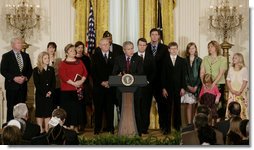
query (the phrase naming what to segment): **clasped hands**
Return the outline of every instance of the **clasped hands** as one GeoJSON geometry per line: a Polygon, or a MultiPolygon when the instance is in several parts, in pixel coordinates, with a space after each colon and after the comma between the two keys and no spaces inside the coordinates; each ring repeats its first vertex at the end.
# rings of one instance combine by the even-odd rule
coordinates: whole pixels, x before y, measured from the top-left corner
{"type": "Polygon", "coordinates": [[[23,84],[26,80],[27,82],[27,77],[26,77],[22,75],[20,76],[15,76],[13,80],[17,83],[19,84],[23,84]]]}

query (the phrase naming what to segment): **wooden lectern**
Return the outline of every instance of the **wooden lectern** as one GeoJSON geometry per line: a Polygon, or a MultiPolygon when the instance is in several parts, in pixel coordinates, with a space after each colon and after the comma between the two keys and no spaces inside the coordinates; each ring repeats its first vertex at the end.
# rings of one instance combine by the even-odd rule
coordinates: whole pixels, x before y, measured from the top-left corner
{"type": "Polygon", "coordinates": [[[119,126],[118,131],[118,135],[121,136],[131,136],[138,135],[138,134],[135,117],[134,106],[134,93],[138,87],[142,87],[146,85],[147,85],[147,81],[146,76],[133,76],[129,74],[125,74],[124,76],[110,76],[109,79],[109,85],[117,87],[122,93],[122,101],[121,114],[119,126]]]}

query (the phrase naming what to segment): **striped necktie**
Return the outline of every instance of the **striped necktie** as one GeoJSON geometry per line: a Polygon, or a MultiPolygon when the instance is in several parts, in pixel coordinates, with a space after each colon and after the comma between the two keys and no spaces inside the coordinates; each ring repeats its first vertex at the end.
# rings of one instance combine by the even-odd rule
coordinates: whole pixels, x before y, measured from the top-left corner
{"type": "Polygon", "coordinates": [[[157,51],[156,46],[152,46],[152,50],[153,56],[155,56],[157,51]]]}
{"type": "Polygon", "coordinates": [[[17,52],[16,55],[16,57],[20,71],[21,73],[23,69],[23,64],[20,52],[17,52]]]}

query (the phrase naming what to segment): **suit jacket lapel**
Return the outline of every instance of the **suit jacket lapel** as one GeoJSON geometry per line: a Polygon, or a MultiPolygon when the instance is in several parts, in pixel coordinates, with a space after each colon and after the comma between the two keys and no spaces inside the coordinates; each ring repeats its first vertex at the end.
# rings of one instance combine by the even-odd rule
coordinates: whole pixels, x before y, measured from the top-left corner
{"type": "MultiPolygon", "coordinates": [[[[12,55],[11,56],[13,61],[16,65],[16,69],[19,71],[20,71],[18,63],[14,52],[13,51],[12,49],[11,52],[12,55]]],[[[21,54],[23,60],[24,62],[23,56],[21,54]]]]}

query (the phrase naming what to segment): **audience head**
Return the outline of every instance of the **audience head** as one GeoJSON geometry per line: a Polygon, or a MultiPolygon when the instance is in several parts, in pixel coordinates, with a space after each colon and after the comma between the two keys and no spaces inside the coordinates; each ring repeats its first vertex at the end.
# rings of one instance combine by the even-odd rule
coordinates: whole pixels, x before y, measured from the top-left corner
{"type": "Polygon", "coordinates": [[[236,64],[239,64],[240,65],[240,69],[243,67],[245,67],[245,64],[243,55],[240,53],[235,53],[233,56],[233,58],[232,63],[233,61],[232,65],[234,68],[236,64]]]}
{"type": "Polygon", "coordinates": [[[108,39],[106,38],[102,38],[99,43],[99,48],[100,46],[101,51],[105,53],[109,51],[110,47],[110,44],[108,39]]]}
{"type": "Polygon", "coordinates": [[[133,56],[134,52],[134,46],[132,42],[130,41],[125,41],[123,44],[123,49],[126,56],[131,57],[133,56]]]}
{"type": "Polygon", "coordinates": [[[75,44],[75,48],[77,53],[77,56],[82,56],[84,54],[84,50],[85,46],[83,42],[79,41],[78,40],[75,44]]]}
{"type": "Polygon", "coordinates": [[[178,44],[175,42],[170,42],[168,45],[168,50],[170,54],[170,55],[174,55],[174,56],[178,54],[178,44]]]}
{"type": "Polygon", "coordinates": [[[152,28],[150,31],[151,42],[157,43],[158,41],[159,43],[160,35],[160,31],[156,28],[152,28]]]}
{"type": "Polygon", "coordinates": [[[20,118],[16,118],[11,120],[7,123],[7,126],[11,126],[9,125],[14,126],[15,126],[19,128],[22,134],[25,132],[26,126],[26,122],[20,118]]]}
{"type": "Polygon", "coordinates": [[[228,115],[229,118],[232,117],[240,116],[241,110],[241,106],[238,102],[234,101],[232,102],[228,105],[229,117],[228,115]]]}
{"type": "Polygon", "coordinates": [[[144,38],[139,38],[137,42],[138,50],[138,51],[142,53],[145,52],[147,45],[147,40],[144,38]]]}
{"type": "Polygon", "coordinates": [[[65,110],[61,108],[56,108],[58,109],[54,109],[52,113],[52,117],[56,117],[61,119],[63,121],[66,119],[67,115],[66,111],[65,110]]]}
{"type": "Polygon", "coordinates": [[[73,44],[70,44],[66,45],[64,49],[66,55],[66,59],[67,57],[71,58],[75,58],[76,57],[76,53],[75,46],[73,44]]]}
{"type": "Polygon", "coordinates": [[[24,41],[21,37],[14,37],[16,38],[12,38],[11,43],[12,49],[18,51],[22,50],[24,41]]]}
{"type": "Polygon", "coordinates": [[[20,118],[27,120],[28,118],[28,109],[26,104],[24,103],[18,103],[18,104],[14,106],[13,110],[13,114],[14,118],[17,118],[22,119],[20,118]]]}
{"type": "Polygon", "coordinates": [[[199,105],[197,108],[197,113],[202,113],[208,116],[209,116],[210,112],[210,109],[205,105],[199,105]]]}
{"type": "Polygon", "coordinates": [[[194,42],[190,42],[190,44],[189,42],[186,48],[186,57],[188,57],[192,54],[194,54],[194,56],[198,56],[198,53],[196,44],[194,42]]]}
{"type": "Polygon", "coordinates": [[[198,137],[201,145],[215,145],[216,143],[216,133],[213,128],[209,126],[204,126],[206,127],[202,127],[198,129],[198,137]]]}
{"type": "Polygon", "coordinates": [[[47,52],[51,55],[55,55],[56,49],[57,51],[57,46],[55,42],[49,42],[47,46],[47,52]]]}
{"type": "Polygon", "coordinates": [[[221,51],[220,53],[221,49],[221,47],[219,43],[216,41],[210,41],[208,44],[208,51],[209,55],[216,54],[217,56],[220,55],[221,51]]]}
{"type": "Polygon", "coordinates": [[[112,44],[113,40],[112,39],[112,35],[109,31],[105,31],[103,35],[103,39],[104,38],[108,39],[110,46],[112,44]]]}
{"type": "Polygon", "coordinates": [[[206,114],[202,113],[198,113],[194,118],[194,125],[196,129],[198,129],[202,127],[204,127],[208,125],[208,116],[206,114]]]}
{"type": "Polygon", "coordinates": [[[240,128],[239,126],[242,135],[245,137],[249,137],[249,120],[247,119],[245,119],[240,122],[240,128]]]}
{"type": "Polygon", "coordinates": [[[17,126],[13,125],[8,125],[4,127],[2,133],[2,141],[3,145],[17,145],[21,144],[22,134],[20,130],[17,126]]]}

